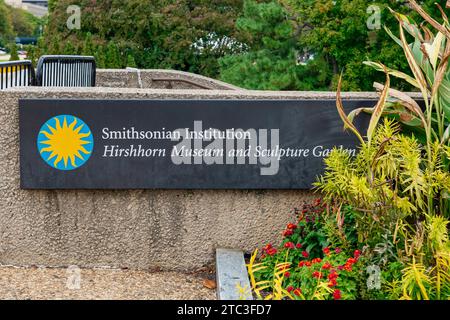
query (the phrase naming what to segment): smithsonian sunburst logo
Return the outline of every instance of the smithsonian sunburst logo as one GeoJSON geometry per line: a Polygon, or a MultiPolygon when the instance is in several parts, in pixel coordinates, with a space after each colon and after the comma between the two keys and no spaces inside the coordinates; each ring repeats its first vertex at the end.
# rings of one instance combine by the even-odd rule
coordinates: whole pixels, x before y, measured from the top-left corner
{"type": "Polygon", "coordinates": [[[92,134],[90,129],[84,121],[72,115],[60,115],[52,118],[45,122],[41,128],[38,135],[37,142],[38,151],[45,162],[52,167],[59,170],[74,170],[84,165],[91,155],[93,150],[94,143],[92,134]]]}

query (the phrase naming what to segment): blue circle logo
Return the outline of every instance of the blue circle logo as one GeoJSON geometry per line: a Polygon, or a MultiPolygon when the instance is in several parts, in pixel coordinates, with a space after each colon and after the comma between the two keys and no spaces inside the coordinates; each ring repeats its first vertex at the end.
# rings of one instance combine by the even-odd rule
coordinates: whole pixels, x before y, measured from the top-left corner
{"type": "Polygon", "coordinates": [[[93,150],[94,143],[92,134],[90,129],[84,121],[72,115],[60,115],[52,118],[43,124],[38,134],[37,143],[38,150],[43,160],[52,167],[59,170],[74,170],[84,165],[91,155],[93,150]]]}

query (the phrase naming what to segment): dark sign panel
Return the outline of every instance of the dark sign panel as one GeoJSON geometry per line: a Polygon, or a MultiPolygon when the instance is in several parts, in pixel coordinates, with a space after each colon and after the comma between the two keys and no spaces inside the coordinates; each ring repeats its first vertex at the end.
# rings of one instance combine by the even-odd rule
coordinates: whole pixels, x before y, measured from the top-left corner
{"type": "MultiPolygon", "coordinates": [[[[52,100],[20,100],[20,134],[21,186],[25,189],[262,189],[308,189],[323,170],[323,160],[334,147],[341,148],[353,156],[356,152],[358,142],[352,134],[343,131],[343,125],[336,110],[335,101],[294,100],[52,100]]],[[[346,101],[347,112],[358,107],[374,106],[374,101],[346,101]]],[[[355,125],[363,130],[367,126],[368,116],[362,115],[356,119],[355,125]]]]}

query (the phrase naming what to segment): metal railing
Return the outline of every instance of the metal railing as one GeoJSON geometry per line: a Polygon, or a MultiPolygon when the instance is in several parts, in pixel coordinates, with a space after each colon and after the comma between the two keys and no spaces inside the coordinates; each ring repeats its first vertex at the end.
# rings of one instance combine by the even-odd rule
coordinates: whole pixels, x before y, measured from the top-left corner
{"type": "MultiPolygon", "coordinates": [[[[37,65],[36,74],[31,62],[27,60],[0,63],[0,91],[10,87],[27,86],[69,87],[95,87],[96,83],[96,67],[95,58],[91,56],[44,55],[39,60],[37,65]]],[[[165,77],[151,79],[152,82],[164,82],[167,89],[173,89],[173,83],[179,82],[187,84],[200,89],[212,90],[214,88],[186,79],[181,79],[165,77]]],[[[136,71],[138,76],[139,88],[143,87],[140,70],[133,68],[127,68],[128,71],[136,71]]]]}
{"type": "Polygon", "coordinates": [[[22,61],[0,62],[0,90],[2,90],[13,87],[18,87],[31,86],[35,84],[35,72],[31,62],[32,61],[24,60],[22,61]]]}
{"type": "Polygon", "coordinates": [[[90,56],[77,56],[47,55],[41,57],[38,62],[36,74],[36,86],[71,87],[95,87],[96,79],[96,67],[95,58],[90,56]]]}

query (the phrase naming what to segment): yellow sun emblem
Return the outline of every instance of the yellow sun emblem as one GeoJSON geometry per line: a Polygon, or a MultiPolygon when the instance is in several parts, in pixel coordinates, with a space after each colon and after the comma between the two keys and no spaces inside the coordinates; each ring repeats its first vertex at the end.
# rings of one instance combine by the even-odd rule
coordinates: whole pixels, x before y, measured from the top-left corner
{"type": "Polygon", "coordinates": [[[39,152],[45,162],[54,168],[61,170],[72,170],[78,168],[86,162],[92,153],[93,147],[93,138],[89,127],[80,119],[74,116],[66,115],[62,115],[51,118],[43,125],[38,136],[38,146],[39,152]]]}

